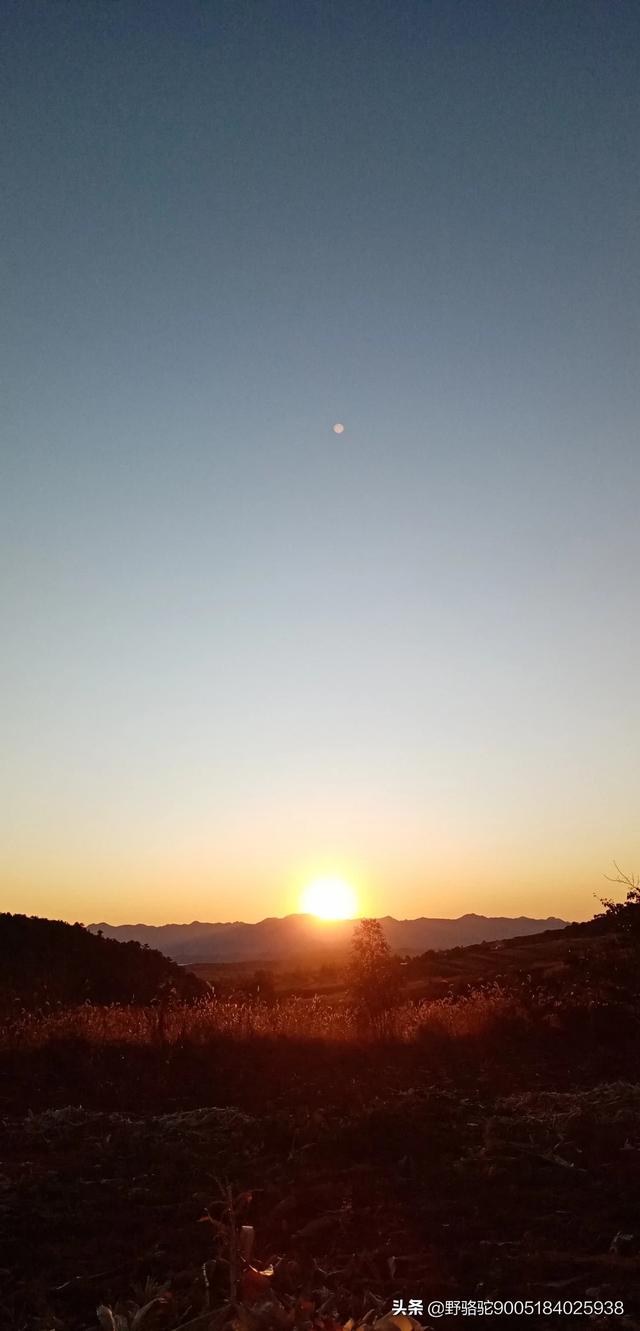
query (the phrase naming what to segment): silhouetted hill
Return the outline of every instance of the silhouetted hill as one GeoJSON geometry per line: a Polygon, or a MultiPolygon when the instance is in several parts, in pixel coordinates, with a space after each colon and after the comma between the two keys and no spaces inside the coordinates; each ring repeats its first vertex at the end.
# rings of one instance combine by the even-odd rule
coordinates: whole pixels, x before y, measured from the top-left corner
{"type": "MultiPolygon", "coordinates": [[[[344,952],[350,944],[355,921],[320,921],[312,915],[295,914],[280,918],[267,918],[255,924],[197,922],[156,926],[142,924],[113,926],[103,923],[88,926],[91,931],[101,930],[105,936],[122,941],[131,940],[154,947],[182,964],[201,962],[254,960],[260,962],[284,960],[312,954],[344,952]]],[[[486,917],[474,914],[466,914],[457,919],[420,918],[412,920],[397,920],[387,915],[380,921],[391,948],[400,954],[416,954],[432,949],[442,949],[521,936],[564,927],[565,921],[551,917],[545,920],[522,917],[486,917]]]]}
{"type": "Polygon", "coordinates": [[[205,989],[202,983],[159,952],[135,941],[123,942],[100,936],[81,925],[35,917],[2,913],[0,917],[0,1007],[6,1009],[13,1004],[30,1009],[48,1002],[52,1004],[150,1002],[162,986],[171,984],[183,998],[194,997],[205,989]]]}
{"type": "MultiPolygon", "coordinates": [[[[573,923],[562,928],[448,949],[431,949],[407,961],[404,973],[410,992],[425,997],[437,997],[442,992],[463,992],[469,987],[495,982],[505,986],[515,982],[552,985],[562,992],[563,986],[574,992],[577,984],[592,977],[596,966],[600,971],[611,955],[610,944],[619,945],[621,937],[612,930],[612,921],[602,916],[585,922],[573,923]]],[[[205,977],[206,967],[195,971],[205,977]]]]}

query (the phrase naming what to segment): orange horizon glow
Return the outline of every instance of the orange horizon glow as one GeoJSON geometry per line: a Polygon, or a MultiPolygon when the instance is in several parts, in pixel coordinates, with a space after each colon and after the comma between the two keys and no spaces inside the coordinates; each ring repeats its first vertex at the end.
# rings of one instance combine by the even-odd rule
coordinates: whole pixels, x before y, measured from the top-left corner
{"type": "Polygon", "coordinates": [[[82,839],[77,834],[77,812],[55,822],[43,812],[38,827],[15,820],[4,846],[2,909],[12,912],[87,923],[131,924],[254,921],[300,913],[303,890],[321,878],[338,878],[355,887],[358,904],[356,916],[458,918],[464,914],[545,919],[552,916],[569,921],[590,919],[609,890],[604,874],[611,873],[614,854],[619,864],[633,868],[638,862],[635,838],[626,834],[622,820],[611,838],[603,816],[600,824],[592,820],[589,838],[575,836],[567,846],[565,825],[551,809],[545,819],[543,843],[523,823],[498,830],[471,809],[465,826],[432,817],[428,825],[407,807],[400,810],[392,796],[370,808],[316,802],[311,820],[292,790],[286,813],[275,802],[225,823],[190,807],[187,816],[153,817],[156,808],[127,810],[127,824],[106,837],[100,824],[89,825],[82,839]],[[321,817],[327,833],[321,839],[309,824],[321,817]]]}
{"type": "MultiPolygon", "coordinates": [[[[611,894],[604,875],[612,871],[612,858],[604,850],[589,863],[585,854],[571,864],[549,853],[525,870],[506,856],[496,866],[476,864],[473,874],[466,866],[449,862],[446,855],[425,859],[424,867],[406,857],[387,855],[377,863],[354,851],[339,855],[336,866],[319,867],[324,856],[306,856],[302,850],[294,861],[257,863],[258,856],[229,858],[223,863],[195,863],[195,857],[160,855],[143,865],[116,855],[73,858],[68,852],[57,863],[52,856],[46,864],[34,845],[33,859],[20,872],[10,868],[4,875],[2,907],[4,911],[83,923],[146,924],[241,921],[248,923],[302,912],[305,888],[323,878],[337,877],[356,887],[357,905],[352,917],[457,918],[465,914],[545,919],[551,915],[568,921],[589,919],[600,908],[599,898],[611,894]]],[[[637,860],[630,845],[617,861],[632,868],[637,860]]]]}

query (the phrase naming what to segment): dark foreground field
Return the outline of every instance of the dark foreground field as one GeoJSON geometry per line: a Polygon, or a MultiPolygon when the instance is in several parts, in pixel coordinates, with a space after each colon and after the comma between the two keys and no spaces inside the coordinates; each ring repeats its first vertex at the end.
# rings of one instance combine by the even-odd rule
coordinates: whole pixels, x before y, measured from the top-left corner
{"type": "Polygon", "coordinates": [[[12,1331],[170,1331],[178,1327],[267,1331],[373,1325],[390,1312],[393,1298],[423,1299],[422,1326],[437,1325],[428,1300],[530,1299],[561,1303],[624,1301],[625,1315],[540,1313],[515,1317],[445,1316],[439,1324],[622,1327],[640,1326],[640,1085],[636,1084],[640,1047],[635,1024],[606,1009],[508,1021],[495,1011],[479,1026],[423,1029],[417,1037],[385,1044],[258,1035],[152,1040],[89,1039],[79,1020],[40,1041],[6,1043],[0,1055],[3,1079],[0,1219],[5,1233],[0,1322],[12,1331]],[[251,1239],[241,1226],[252,1226],[255,1237],[249,1263],[237,1248],[251,1239]]]}

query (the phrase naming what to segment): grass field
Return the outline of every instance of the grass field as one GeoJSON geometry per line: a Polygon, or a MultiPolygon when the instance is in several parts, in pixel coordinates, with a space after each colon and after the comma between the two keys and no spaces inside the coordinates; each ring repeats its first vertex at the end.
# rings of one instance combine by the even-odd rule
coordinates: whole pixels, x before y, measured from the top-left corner
{"type": "MultiPolygon", "coordinates": [[[[97,1044],[149,1045],[160,1041],[167,1045],[200,1045],[219,1035],[243,1038],[255,1036],[282,1036],[294,1038],[350,1041],[365,1039],[367,1034],[358,1010],[346,1003],[333,1003],[320,994],[309,997],[291,996],[267,1002],[238,996],[206,999],[197,1004],[176,1002],[166,1007],[83,1004],[74,1008],[32,1013],[20,1013],[0,1027],[0,1048],[40,1048],[58,1040],[75,1039],[97,1044]]],[[[465,997],[406,1001],[389,1013],[386,1022],[388,1037],[404,1042],[434,1034],[466,1035],[481,1032],[500,1019],[511,1022],[528,1020],[529,1009],[510,992],[495,984],[475,990],[465,997]]]]}

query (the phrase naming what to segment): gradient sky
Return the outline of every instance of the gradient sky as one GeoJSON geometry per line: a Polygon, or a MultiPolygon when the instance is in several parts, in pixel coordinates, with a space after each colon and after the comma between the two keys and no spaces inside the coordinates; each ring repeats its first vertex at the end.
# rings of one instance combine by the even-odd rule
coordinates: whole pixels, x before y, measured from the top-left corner
{"type": "Polygon", "coordinates": [[[2,900],[4,908],[86,921],[255,919],[296,909],[300,887],[317,873],[343,873],[360,888],[363,911],[400,916],[484,913],[591,916],[613,860],[639,870],[640,462],[639,421],[640,7],[635,0],[274,0],[63,0],[3,5],[2,602],[2,900]]]}

